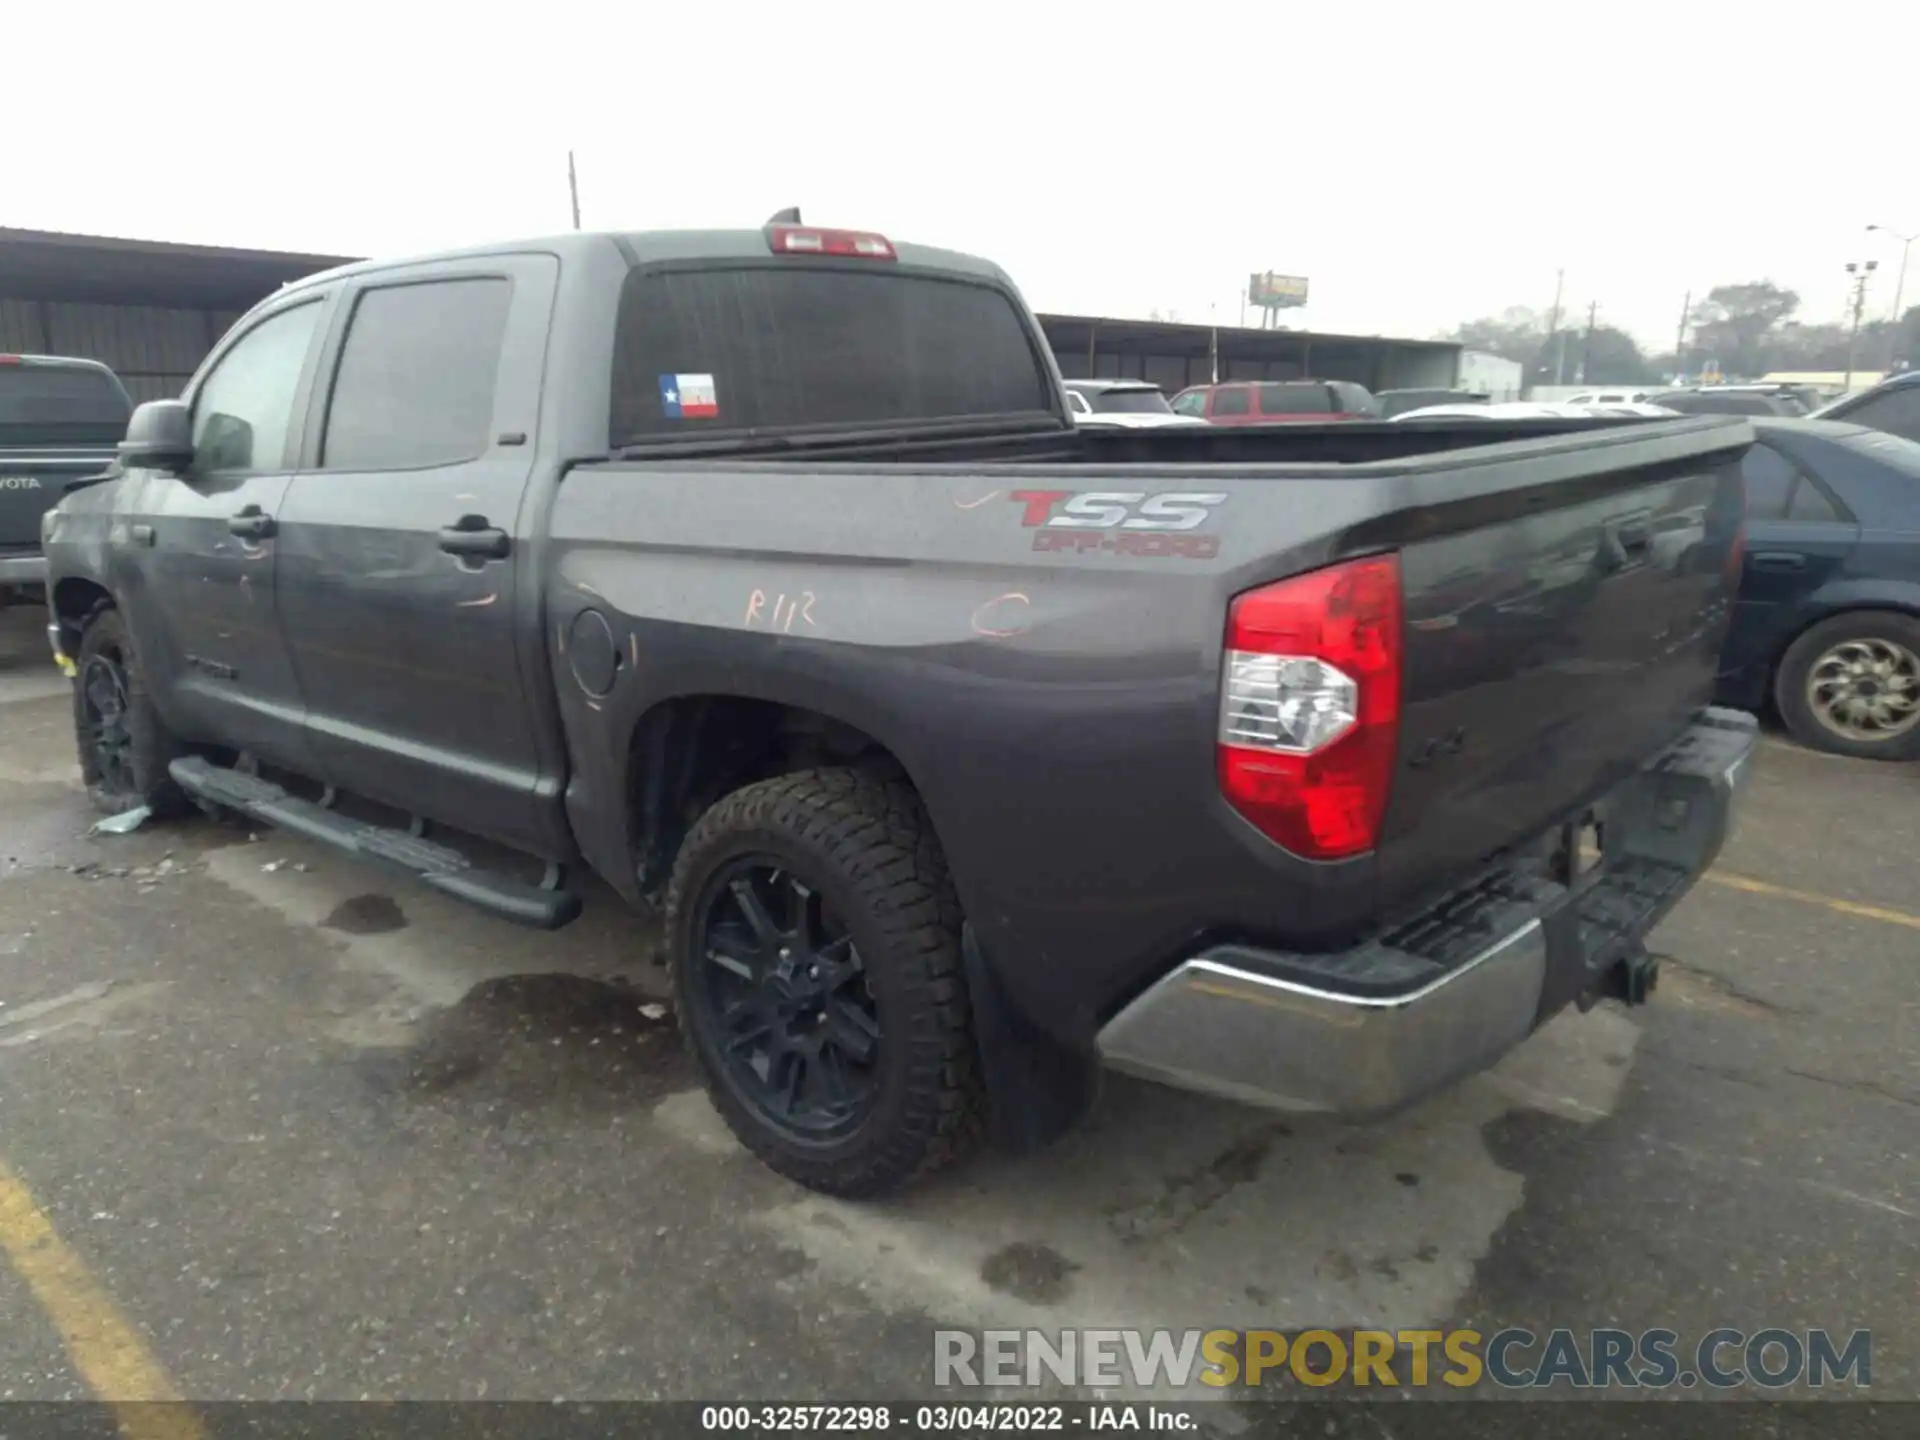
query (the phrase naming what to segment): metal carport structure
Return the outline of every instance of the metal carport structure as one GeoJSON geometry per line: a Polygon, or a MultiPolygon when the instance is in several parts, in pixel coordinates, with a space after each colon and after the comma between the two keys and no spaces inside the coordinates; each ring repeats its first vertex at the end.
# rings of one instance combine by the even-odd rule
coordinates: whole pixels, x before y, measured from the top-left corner
{"type": "Polygon", "coordinates": [[[136,401],[175,395],[218,337],[247,308],[285,283],[344,262],[341,258],[0,228],[0,351],[68,355],[101,360],[117,372],[136,401]]]}
{"type": "Polygon", "coordinates": [[[1149,380],[1171,393],[1212,379],[1217,351],[1218,380],[1288,380],[1305,378],[1354,381],[1375,391],[1397,388],[1451,388],[1455,383],[1461,347],[1451,342],[1415,340],[1095,317],[1043,314],[1038,317],[1063,373],[1068,378],[1128,377],[1149,380]]]}

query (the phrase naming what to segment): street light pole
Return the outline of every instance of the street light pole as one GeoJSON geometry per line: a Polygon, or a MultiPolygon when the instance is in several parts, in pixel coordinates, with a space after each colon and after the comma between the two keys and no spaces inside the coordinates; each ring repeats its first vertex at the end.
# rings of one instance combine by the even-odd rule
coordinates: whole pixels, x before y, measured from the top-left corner
{"type": "Polygon", "coordinates": [[[1903,299],[1904,283],[1912,244],[1920,238],[1920,234],[1902,235],[1884,226],[1871,224],[1865,228],[1870,232],[1880,232],[1902,242],[1902,258],[1897,272],[1895,292],[1889,319],[1892,327],[1892,335],[1890,340],[1889,369],[1893,366],[1895,358],[1894,347],[1898,346],[1900,338],[1899,328],[1902,317],[1901,305],[1903,299]]]}
{"type": "Polygon", "coordinates": [[[1867,260],[1862,263],[1847,262],[1845,269],[1852,278],[1851,326],[1849,336],[1846,372],[1843,382],[1843,393],[1850,393],[1857,341],[1865,300],[1865,294],[1868,278],[1877,267],[1877,261],[1867,260]]]}

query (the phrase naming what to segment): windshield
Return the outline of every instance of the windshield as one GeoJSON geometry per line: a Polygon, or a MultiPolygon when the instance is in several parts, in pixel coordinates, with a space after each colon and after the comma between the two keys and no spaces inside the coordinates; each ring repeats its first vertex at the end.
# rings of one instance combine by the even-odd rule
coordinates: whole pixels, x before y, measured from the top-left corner
{"type": "Polygon", "coordinates": [[[1154,414],[1172,414],[1172,408],[1160,390],[1149,388],[1133,389],[1110,389],[1080,392],[1088,399],[1095,413],[1154,414]]]}
{"type": "Polygon", "coordinates": [[[130,410],[129,400],[117,382],[109,373],[88,366],[0,363],[0,445],[53,444],[115,444],[124,437],[130,410]]]}

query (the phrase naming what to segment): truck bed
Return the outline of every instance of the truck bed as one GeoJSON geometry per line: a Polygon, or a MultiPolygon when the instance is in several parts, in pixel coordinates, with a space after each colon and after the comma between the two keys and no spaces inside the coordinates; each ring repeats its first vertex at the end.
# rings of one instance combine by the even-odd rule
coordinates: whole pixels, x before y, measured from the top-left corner
{"type": "MultiPolygon", "coordinates": [[[[551,518],[553,624],[563,631],[589,605],[617,615],[637,671],[622,704],[592,705],[561,687],[574,754],[613,750],[640,708],[673,694],[752,692],[858,726],[898,756],[926,798],[972,921],[1036,1013],[1065,1017],[1083,1036],[1197,937],[1340,947],[1417,911],[1491,859],[1574,814],[1676,738],[1708,699],[1727,611],[1726,567],[1741,515],[1737,464],[1752,435],[1742,420],[1656,422],[1390,425],[917,439],[814,448],[789,460],[668,458],[578,466],[561,485],[551,518]],[[1350,556],[1396,551],[1404,585],[1404,707],[1391,798],[1378,850],[1356,859],[1317,863],[1286,854],[1223,803],[1214,772],[1225,615],[1234,595],[1350,556]]],[[[619,825],[576,811],[576,833],[625,844],[619,825]]],[[[623,794],[622,777],[588,777],[575,792],[623,794]]]]}

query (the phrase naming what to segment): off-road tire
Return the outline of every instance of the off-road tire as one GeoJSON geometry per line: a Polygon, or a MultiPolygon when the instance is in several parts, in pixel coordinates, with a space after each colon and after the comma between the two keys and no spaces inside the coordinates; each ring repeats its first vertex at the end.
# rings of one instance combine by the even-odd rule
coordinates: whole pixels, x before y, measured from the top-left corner
{"type": "Polygon", "coordinates": [[[169,775],[168,764],[183,750],[162,722],[152,702],[145,673],[119,610],[104,604],[92,612],[83,623],[77,654],[73,658],[78,673],[72,685],[76,741],[84,784],[94,808],[105,814],[118,814],[146,804],[156,816],[175,815],[187,807],[186,797],[169,775]],[[101,657],[118,666],[124,685],[131,776],[118,777],[105,773],[91,737],[83,688],[92,662],[101,657]]]}
{"type": "Polygon", "coordinates": [[[1910,652],[1920,656],[1920,618],[1899,611],[1859,610],[1835,615],[1808,628],[1788,647],[1775,671],[1774,701],[1788,733],[1801,745],[1827,753],[1866,759],[1898,761],[1920,759],[1920,725],[1883,741],[1856,740],[1836,732],[1821,721],[1806,697],[1808,674],[1817,661],[1836,645],[1851,639],[1883,639],[1902,645],[1910,652]]]}
{"type": "Polygon", "coordinates": [[[742,1144],[770,1168],[810,1189],[847,1198],[882,1195],[953,1161],[980,1134],[983,1098],[961,957],[961,913],[943,855],[918,796],[907,782],[846,767],[801,771],[743,787],[721,799],[698,820],[678,852],[665,904],[668,954],[680,1029],[714,1104],[742,1144]],[[736,1094],[692,1009],[706,1003],[693,972],[706,961],[693,930],[699,898],[716,872],[741,856],[756,854],[785,860],[839,912],[863,960],[882,1026],[878,1092],[871,1110],[853,1133],[831,1141],[799,1141],[760,1116],[736,1094]]]}

